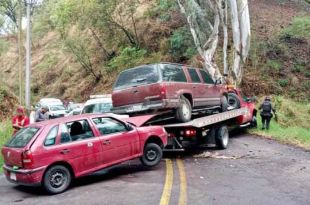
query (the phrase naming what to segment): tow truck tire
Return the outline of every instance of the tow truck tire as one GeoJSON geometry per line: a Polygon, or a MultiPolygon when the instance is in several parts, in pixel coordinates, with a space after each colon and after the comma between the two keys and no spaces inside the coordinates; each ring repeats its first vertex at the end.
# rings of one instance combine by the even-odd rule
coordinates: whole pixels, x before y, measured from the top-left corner
{"type": "Polygon", "coordinates": [[[221,100],[221,111],[224,112],[228,110],[228,101],[226,96],[222,96],[220,100],[221,100]]]}
{"type": "Polygon", "coordinates": [[[43,186],[48,193],[53,194],[58,194],[64,192],[69,186],[71,182],[71,178],[72,179],[70,171],[64,166],[60,165],[57,165],[50,167],[45,173],[43,177],[43,186]]]}
{"type": "Polygon", "coordinates": [[[176,109],[176,113],[175,116],[178,121],[183,122],[187,122],[191,120],[192,114],[192,109],[191,105],[189,101],[186,97],[182,96],[180,98],[181,103],[180,107],[176,109]]]}
{"type": "Polygon", "coordinates": [[[234,108],[235,109],[239,109],[240,107],[240,101],[238,95],[237,95],[234,93],[228,93],[228,105],[234,108]]]}
{"type": "Polygon", "coordinates": [[[228,147],[229,141],[229,135],[228,128],[225,126],[221,126],[221,127],[217,129],[215,138],[216,146],[220,149],[226,149],[228,147]]]}
{"type": "Polygon", "coordinates": [[[160,163],[161,160],[163,155],[163,152],[160,146],[154,143],[147,143],[144,148],[143,155],[140,159],[143,165],[148,166],[146,167],[151,167],[155,166],[160,163]]]}

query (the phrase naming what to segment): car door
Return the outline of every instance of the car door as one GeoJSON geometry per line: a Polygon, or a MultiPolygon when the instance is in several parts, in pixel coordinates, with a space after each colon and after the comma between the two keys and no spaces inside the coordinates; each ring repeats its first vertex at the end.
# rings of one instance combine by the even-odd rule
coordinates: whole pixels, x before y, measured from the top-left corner
{"type": "Polygon", "coordinates": [[[199,71],[204,83],[204,87],[205,93],[204,93],[206,101],[204,101],[205,104],[209,106],[212,106],[221,104],[220,101],[221,94],[220,87],[216,85],[210,76],[206,71],[200,69],[199,71]]]}
{"type": "Polygon", "coordinates": [[[108,153],[113,155],[111,159],[114,163],[120,161],[133,157],[139,153],[139,136],[135,128],[129,126],[123,122],[111,117],[100,117],[92,119],[96,126],[100,134],[100,140],[103,146],[103,160],[105,160],[108,153]]]}
{"type": "Polygon", "coordinates": [[[192,94],[194,107],[199,107],[205,105],[205,101],[207,100],[205,96],[206,91],[205,86],[205,84],[201,82],[201,80],[197,72],[197,69],[193,68],[188,68],[188,72],[190,76],[191,80],[192,94]]]}
{"type": "Polygon", "coordinates": [[[48,135],[46,137],[43,143],[43,149],[40,154],[45,157],[41,160],[58,161],[64,161],[69,163],[73,168],[77,176],[84,174],[91,170],[94,170],[101,165],[101,157],[102,147],[98,137],[95,137],[92,130],[86,130],[89,128],[89,124],[87,120],[81,120],[65,123],[63,123],[52,128],[48,135]],[[76,122],[79,123],[83,126],[82,130],[79,135],[74,135],[71,125],[76,122]]]}

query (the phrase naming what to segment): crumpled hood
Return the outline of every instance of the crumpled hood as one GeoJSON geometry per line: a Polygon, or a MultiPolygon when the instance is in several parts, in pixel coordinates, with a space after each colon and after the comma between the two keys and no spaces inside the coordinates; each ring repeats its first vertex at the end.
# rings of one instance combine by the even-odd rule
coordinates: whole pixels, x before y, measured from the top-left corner
{"type": "Polygon", "coordinates": [[[125,121],[133,124],[137,126],[137,127],[141,127],[142,126],[156,115],[142,115],[144,116],[129,117],[131,118],[122,119],[125,121]]]}

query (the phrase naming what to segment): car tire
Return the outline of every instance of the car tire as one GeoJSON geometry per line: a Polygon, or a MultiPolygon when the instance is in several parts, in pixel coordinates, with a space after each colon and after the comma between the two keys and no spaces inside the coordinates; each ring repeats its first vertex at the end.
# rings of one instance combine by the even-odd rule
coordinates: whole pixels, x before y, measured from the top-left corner
{"type": "Polygon", "coordinates": [[[221,99],[221,111],[224,112],[228,110],[228,104],[227,97],[226,96],[222,96],[221,99]]]}
{"type": "Polygon", "coordinates": [[[45,173],[43,177],[43,186],[48,193],[53,194],[58,194],[64,192],[69,186],[71,182],[72,177],[70,171],[64,166],[60,165],[56,165],[51,167],[45,172],[45,173]]]}
{"type": "Polygon", "coordinates": [[[234,93],[228,93],[228,106],[233,107],[233,109],[239,109],[240,107],[240,101],[238,95],[237,95],[234,93]]]}
{"type": "Polygon", "coordinates": [[[176,113],[175,115],[176,119],[181,122],[187,122],[191,120],[192,114],[192,109],[191,105],[189,101],[186,97],[182,96],[180,97],[181,105],[176,109],[176,113]]]}
{"type": "Polygon", "coordinates": [[[226,149],[228,147],[229,141],[229,135],[228,128],[226,126],[222,126],[216,130],[216,133],[215,140],[217,148],[222,149],[226,149]]]}
{"type": "Polygon", "coordinates": [[[149,143],[145,145],[143,153],[143,156],[140,158],[143,165],[148,167],[152,167],[155,166],[160,163],[161,159],[162,159],[163,153],[162,148],[158,145],[154,143],[149,143]]]}
{"type": "Polygon", "coordinates": [[[257,121],[256,116],[253,115],[252,119],[250,123],[250,127],[253,128],[257,128],[257,121]]]}

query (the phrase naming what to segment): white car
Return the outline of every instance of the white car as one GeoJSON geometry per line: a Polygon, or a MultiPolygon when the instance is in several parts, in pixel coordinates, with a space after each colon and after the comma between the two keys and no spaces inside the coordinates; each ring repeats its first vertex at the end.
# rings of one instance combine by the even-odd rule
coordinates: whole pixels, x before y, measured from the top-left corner
{"type": "Polygon", "coordinates": [[[51,103],[49,104],[44,104],[45,107],[46,105],[49,109],[49,114],[50,118],[56,118],[63,117],[67,114],[67,110],[65,108],[61,102],[61,104],[57,103],[51,103]]]}
{"type": "Polygon", "coordinates": [[[71,111],[67,114],[64,116],[68,116],[77,115],[81,114],[82,108],[78,107],[79,108],[76,108],[71,111]]]}
{"type": "Polygon", "coordinates": [[[35,106],[36,110],[37,109],[41,108],[43,105],[54,104],[59,104],[63,105],[62,101],[60,99],[54,98],[43,98],[39,100],[39,101],[35,106]]]}
{"type": "Polygon", "coordinates": [[[110,94],[106,94],[108,95],[91,95],[90,98],[92,99],[87,100],[82,110],[81,114],[88,113],[109,113],[115,117],[118,118],[127,118],[130,116],[128,115],[119,115],[111,113],[112,105],[112,99],[110,94]]]}

